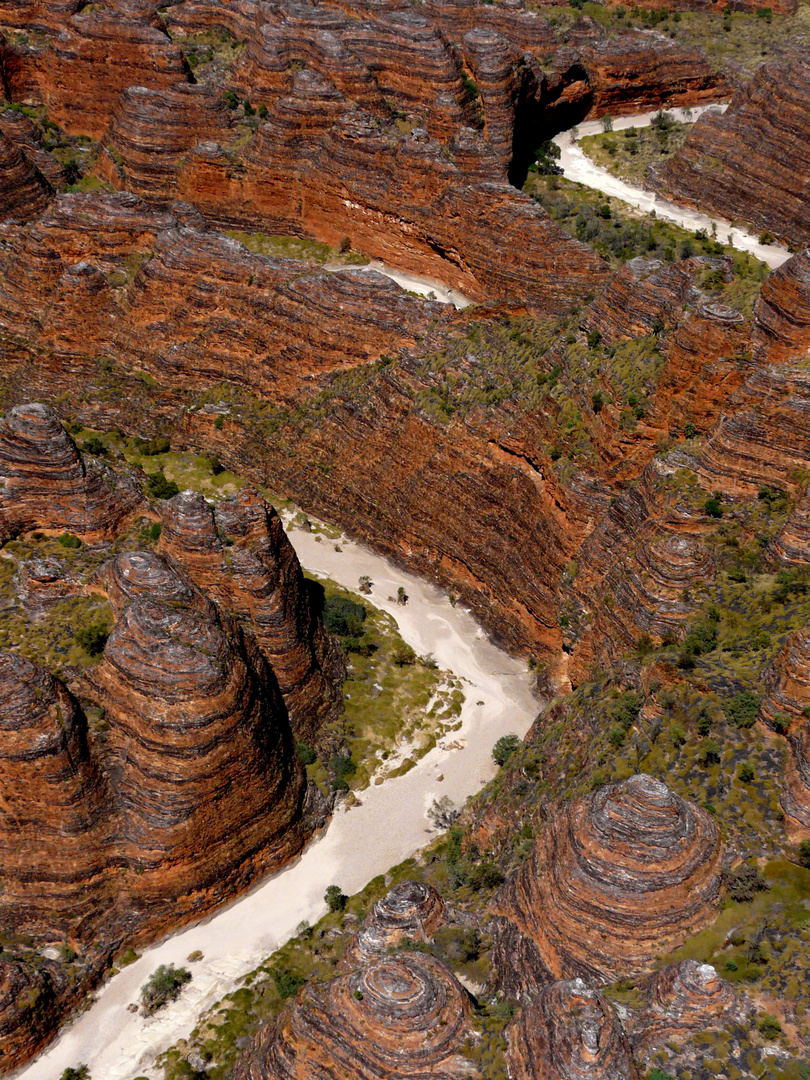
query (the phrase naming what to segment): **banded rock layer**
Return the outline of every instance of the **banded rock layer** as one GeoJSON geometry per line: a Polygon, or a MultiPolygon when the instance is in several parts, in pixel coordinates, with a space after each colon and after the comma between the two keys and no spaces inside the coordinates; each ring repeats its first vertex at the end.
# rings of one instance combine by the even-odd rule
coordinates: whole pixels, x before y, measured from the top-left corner
{"type": "Polygon", "coordinates": [[[630,1023],[634,1046],[656,1047],[668,1041],[681,1042],[691,1033],[716,1028],[724,1028],[744,1020],[748,1011],[742,998],[728,982],[720,977],[714,967],[690,959],[670,964],[649,978],[643,988],[645,1003],[639,1013],[631,1017],[630,1023]]]}
{"type": "Polygon", "coordinates": [[[164,505],[160,550],[185,569],[194,582],[225,609],[247,622],[275,675],[298,738],[317,740],[323,725],[338,714],[341,704],[338,686],[345,675],[341,654],[313,614],[299,561],[275,510],[253,489],[243,489],[234,497],[212,506],[199,494],[184,491],[164,505]]]}
{"type": "Polygon", "coordinates": [[[810,201],[807,196],[810,179],[810,62],[802,55],[790,61],[777,61],[761,66],[749,84],[736,94],[728,110],[722,115],[706,113],[696,123],[684,146],[652,177],[656,186],[676,198],[731,221],[740,220],[796,246],[810,244],[810,201]]]}
{"type": "Polygon", "coordinates": [[[765,725],[782,735],[802,725],[810,708],[810,629],[801,629],[790,634],[781,649],[776,654],[763,672],[763,681],[765,692],[760,705],[758,717],[765,725]]]}
{"type": "Polygon", "coordinates": [[[546,965],[557,978],[581,976],[598,983],[643,972],[668,942],[673,947],[710,919],[719,892],[721,847],[717,829],[708,813],[671,793],[662,782],[642,774],[621,783],[608,785],[570,804],[551,821],[538,839],[530,862],[506,885],[495,902],[496,910],[534,942],[546,965]]]}
{"type": "Polygon", "coordinates": [[[41,403],[15,406],[0,423],[0,537],[5,538],[36,529],[53,532],[71,531],[83,538],[95,539],[112,536],[123,521],[142,501],[142,494],[134,483],[96,462],[87,462],[79,453],[52,410],[41,403]]]}
{"type": "Polygon", "coordinates": [[[791,752],[788,757],[786,771],[785,786],[780,800],[785,814],[788,835],[796,839],[810,839],[810,721],[805,721],[789,738],[791,752]]]}
{"type": "Polygon", "coordinates": [[[477,1074],[474,1065],[459,1054],[464,1041],[471,1035],[468,997],[450,971],[438,960],[421,953],[400,953],[376,960],[354,974],[344,974],[325,984],[308,983],[274,1030],[272,1024],[261,1030],[235,1067],[233,1080],[379,1080],[384,1077],[419,1080],[464,1080],[477,1074]]]}
{"type": "Polygon", "coordinates": [[[440,895],[430,885],[406,880],[394,886],[385,897],[375,903],[359,931],[350,942],[340,962],[342,970],[352,970],[370,962],[387,951],[400,945],[403,940],[426,941],[444,921],[444,905],[440,895]]]}
{"type": "Polygon", "coordinates": [[[509,1074],[514,1080],[639,1080],[628,1041],[614,1008],[601,993],[586,986],[582,979],[556,982],[542,991],[535,1002],[524,1007],[508,1030],[509,1048],[507,1054],[509,1074]]]}

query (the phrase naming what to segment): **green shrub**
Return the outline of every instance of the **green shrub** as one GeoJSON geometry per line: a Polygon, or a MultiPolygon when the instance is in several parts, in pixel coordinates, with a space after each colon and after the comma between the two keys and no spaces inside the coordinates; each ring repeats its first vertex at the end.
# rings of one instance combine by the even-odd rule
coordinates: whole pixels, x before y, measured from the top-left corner
{"type": "Polygon", "coordinates": [[[160,965],[147,982],[141,989],[141,998],[143,1010],[147,1015],[151,1015],[171,1001],[178,997],[182,989],[192,978],[191,974],[186,968],[178,968],[173,965],[160,965]]]}
{"type": "Polygon", "coordinates": [[[740,765],[738,772],[739,779],[744,783],[751,783],[755,778],[755,771],[750,762],[745,762],[740,765]]]}
{"type": "Polygon", "coordinates": [[[179,488],[176,482],[167,478],[161,469],[150,476],[147,483],[149,494],[158,499],[163,500],[167,500],[172,498],[179,493],[179,488]]]}
{"type": "Polygon", "coordinates": [[[134,440],[134,446],[137,452],[145,456],[155,456],[169,452],[171,448],[170,441],[168,438],[161,436],[156,436],[148,440],[138,439],[134,440]]]}
{"type": "Polygon", "coordinates": [[[362,624],[366,618],[367,613],[365,607],[347,598],[335,595],[326,598],[322,617],[324,626],[327,630],[340,636],[358,636],[362,631],[362,624]]]}
{"type": "Polygon", "coordinates": [[[149,537],[152,541],[156,541],[160,538],[162,531],[162,523],[156,522],[149,527],[149,537]]]}
{"type": "Polygon", "coordinates": [[[82,1064],[74,1068],[70,1067],[66,1068],[61,1075],[60,1080],[90,1080],[90,1072],[87,1065],[82,1064]]]}
{"type": "Polygon", "coordinates": [[[218,456],[213,455],[208,458],[208,462],[212,475],[217,476],[221,474],[224,470],[224,468],[218,456]]]}
{"type": "Polygon", "coordinates": [[[615,725],[609,730],[608,739],[612,746],[617,749],[623,745],[626,735],[624,728],[618,725],[615,725]]]}
{"type": "Polygon", "coordinates": [[[344,911],[348,898],[337,885],[331,885],[327,887],[324,897],[324,900],[330,912],[344,911]]]}
{"type": "Polygon", "coordinates": [[[417,655],[414,649],[409,645],[403,642],[395,647],[392,653],[392,658],[395,665],[399,667],[411,666],[415,664],[417,660],[417,655]]]}
{"type": "Polygon", "coordinates": [[[317,755],[311,747],[301,741],[296,744],[296,752],[299,760],[305,765],[312,765],[317,759],[317,755]]]}
{"type": "Polygon", "coordinates": [[[97,623],[80,628],[76,633],[75,638],[78,644],[91,656],[98,656],[102,654],[109,636],[109,632],[107,626],[101,623],[97,623]]]}
{"type": "Polygon", "coordinates": [[[759,699],[752,693],[748,691],[742,691],[730,698],[724,705],[724,711],[727,721],[740,729],[750,729],[755,722],[759,706],[759,699]]]}
{"type": "Polygon", "coordinates": [[[521,746],[521,740],[517,734],[511,733],[499,738],[493,747],[492,756],[495,762],[500,766],[504,766],[514,752],[521,746]]]}
{"type": "Polygon", "coordinates": [[[107,448],[103,441],[98,436],[92,436],[81,445],[84,452],[94,456],[101,456],[107,454],[107,448]]]}
{"type": "Polygon", "coordinates": [[[336,754],[330,761],[330,769],[337,780],[344,781],[356,772],[357,766],[350,755],[340,754],[336,754]]]}
{"type": "Polygon", "coordinates": [[[65,548],[70,549],[77,549],[82,546],[82,542],[79,537],[78,537],[73,534],[65,532],[58,537],[58,543],[65,548]]]}
{"type": "Polygon", "coordinates": [[[764,1013],[761,1017],[757,1026],[757,1029],[763,1037],[769,1040],[776,1039],[782,1031],[781,1024],[777,1017],[770,1014],[764,1013]]]}
{"type": "Polygon", "coordinates": [[[696,436],[697,432],[694,424],[690,421],[685,424],[684,429],[684,436],[691,439],[696,436]]]}
{"type": "Polygon", "coordinates": [[[299,989],[308,981],[304,977],[297,972],[291,969],[273,970],[272,977],[277,992],[282,999],[287,999],[295,996],[299,989]]]}
{"type": "Polygon", "coordinates": [[[705,768],[712,764],[716,764],[720,762],[721,752],[721,747],[715,741],[708,739],[704,739],[698,757],[699,764],[705,768]]]}
{"type": "Polygon", "coordinates": [[[800,842],[798,850],[798,860],[801,865],[807,868],[810,868],[810,839],[805,839],[800,842]]]}
{"type": "Polygon", "coordinates": [[[729,896],[734,900],[742,903],[752,901],[757,893],[768,889],[768,885],[761,871],[755,866],[743,865],[731,874],[726,875],[725,880],[729,896]]]}
{"type": "Polygon", "coordinates": [[[723,509],[721,503],[720,498],[716,496],[712,496],[704,502],[704,509],[706,514],[714,518],[721,518],[723,515],[723,509]]]}

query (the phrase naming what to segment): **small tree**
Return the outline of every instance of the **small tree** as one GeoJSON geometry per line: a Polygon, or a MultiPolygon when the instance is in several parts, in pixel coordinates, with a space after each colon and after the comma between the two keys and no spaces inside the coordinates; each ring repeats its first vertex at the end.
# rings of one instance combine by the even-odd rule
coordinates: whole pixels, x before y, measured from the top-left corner
{"type": "Polygon", "coordinates": [[[80,1064],[79,1066],[66,1068],[61,1075],[60,1080],[90,1080],[90,1072],[87,1064],[80,1064]]]}
{"type": "Polygon", "coordinates": [[[178,997],[182,989],[192,978],[191,974],[186,968],[178,968],[173,965],[160,965],[141,989],[142,1008],[145,1015],[150,1015],[178,997]]]}
{"type": "Polygon", "coordinates": [[[359,583],[358,587],[361,594],[367,595],[371,594],[373,584],[371,578],[367,575],[362,575],[359,579],[359,583]]]}
{"type": "Polygon", "coordinates": [[[801,865],[807,868],[810,868],[810,840],[806,839],[800,842],[798,850],[798,860],[801,865]]]}
{"type": "Polygon", "coordinates": [[[399,586],[397,592],[397,603],[402,606],[406,605],[408,601],[408,596],[403,586],[399,586]]]}
{"type": "Polygon", "coordinates": [[[327,887],[324,897],[324,900],[330,912],[344,911],[348,898],[337,885],[331,885],[327,887]]]}
{"type": "Polygon", "coordinates": [[[492,757],[499,766],[503,766],[517,749],[521,746],[521,740],[517,734],[511,733],[500,737],[495,744],[492,751],[492,757]]]}
{"type": "Polygon", "coordinates": [[[607,133],[613,131],[613,117],[609,114],[605,114],[601,120],[601,124],[603,132],[607,133]]]}
{"type": "Polygon", "coordinates": [[[460,811],[453,803],[451,799],[445,795],[438,800],[434,800],[432,805],[426,814],[436,829],[445,830],[450,828],[455,822],[459,815],[460,811]]]}

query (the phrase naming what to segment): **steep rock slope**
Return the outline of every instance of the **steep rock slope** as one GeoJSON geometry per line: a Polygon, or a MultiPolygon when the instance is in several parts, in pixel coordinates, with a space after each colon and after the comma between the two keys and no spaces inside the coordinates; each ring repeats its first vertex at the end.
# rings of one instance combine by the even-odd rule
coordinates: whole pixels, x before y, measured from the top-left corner
{"type": "Polygon", "coordinates": [[[810,201],[807,196],[810,179],[810,153],[808,149],[808,123],[810,96],[810,63],[802,57],[789,61],[775,61],[760,68],[748,86],[737,93],[725,115],[702,115],[683,148],[675,154],[652,179],[659,190],[730,220],[740,220],[796,246],[810,243],[810,201]]]}

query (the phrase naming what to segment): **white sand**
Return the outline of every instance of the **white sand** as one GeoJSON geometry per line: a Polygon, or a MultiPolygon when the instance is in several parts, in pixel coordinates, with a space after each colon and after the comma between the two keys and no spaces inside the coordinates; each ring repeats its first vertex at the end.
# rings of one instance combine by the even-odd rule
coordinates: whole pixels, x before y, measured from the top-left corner
{"type": "Polygon", "coordinates": [[[459,310],[469,306],[474,302],[457,290],[442,283],[435,279],[415,275],[389,266],[379,261],[374,260],[362,266],[351,266],[339,265],[325,267],[331,272],[348,272],[359,273],[375,271],[391,279],[404,289],[444,304],[451,304],[459,310]]]}
{"type": "MultiPolygon", "coordinates": [[[[791,257],[786,248],[778,244],[768,245],[760,244],[758,238],[725,220],[711,217],[663,198],[651,192],[615,177],[594,163],[583,151],[576,139],[602,131],[601,121],[590,121],[579,125],[575,139],[571,132],[565,132],[555,137],[554,141],[561,149],[560,165],[566,178],[620,199],[645,213],[655,213],[658,218],[672,222],[692,231],[703,229],[711,236],[713,224],[717,226],[717,239],[740,250],[750,252],[772,268],[780,266],[791,257]]],[[[613,122],[613,130],[649,126],[658,111],[615,118],[613,122]]],[[[695,120],[706,110],[724,111],[727,106],[720,104],[693,108],[690,120],[695,120]]],[[[667,109],[677,119],[686,121],[690,119],[682,109],[667,109]]]]}
{"type": "Polygon", "coordinates": [[[27,1080],[56,1080],[66,1067],[88,1063],[93,1080],[132,1080],[139,1075],[158,1076],[153,1057],[190,1033],[202,1011],[235,987],[236,980],[289,939],[302,919],[313,923],[325,913],[324,890],[335,882],[349,895],[361,889],[369,880],[416,852],[431,838],[426,812],[434,799],[446,795],[459,805],[495,774],[490,748],[501,735],[512,731],[524,736],[538,711],[525,665],[494,646],[469,614],[459,606],[453,609],[443,592],[346,539],[339,554],[333,541],[302,531],[290,535],[304,566],[355,590],[361,573],[373,580],[372,602],[395,616],[402,636],[419,654],[432,652],[441,668],[450,669],[464,681],[465,702],[460,730],[447,737],[464,748],[446,751],[439,744],[406,775],[362,792],[360,805],[335,815],[325,833],[310,845],[299,860],[202,924],[189,928],[148,951],[100,990],[97,1001],[44,1054],[17,1074],[27,1080]],[[126,1009],[138,999],[139,989],[159,964],[183,964],[194,949],[203,951],[204,961],[187,965],[195,977],[178,1000],[147,1021],[126,1009]],[[401,584],[411,598],[404,608],[392,600],[401,584]]]}

